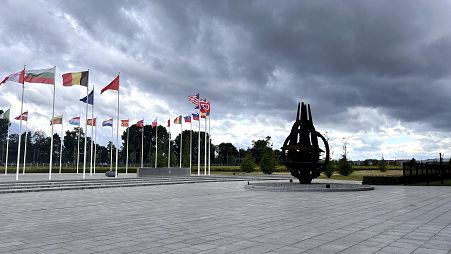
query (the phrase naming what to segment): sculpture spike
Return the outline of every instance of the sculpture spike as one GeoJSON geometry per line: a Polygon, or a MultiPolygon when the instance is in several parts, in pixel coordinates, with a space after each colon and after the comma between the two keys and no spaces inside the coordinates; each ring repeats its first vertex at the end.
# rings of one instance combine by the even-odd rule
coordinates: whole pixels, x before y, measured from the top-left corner
{"type": "Polygon", "coordinates": [[[309,121],[311,124],[312,125],[313,125],[313,121],[310,107],[310,104],[307,104],[308,108],[308,115],[309,121]]]}
{"type": "Polygon", "coordinates": [[[297,115],[296,120],[297,121],[301,120],[300,119],[300,103],[298,103],[297,115]]]}
{"type": "Polygon", "coordinates": [[[302,101],[301,108],[301,116],[300,120],[304,125],[307,121],[307,113],[306,106],[302,101]]]}

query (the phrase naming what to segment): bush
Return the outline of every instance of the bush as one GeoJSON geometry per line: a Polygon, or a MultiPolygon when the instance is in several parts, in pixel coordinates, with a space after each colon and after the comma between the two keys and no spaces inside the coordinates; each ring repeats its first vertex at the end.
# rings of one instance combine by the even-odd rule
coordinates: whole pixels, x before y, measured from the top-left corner
{"type": "Polygon", "coordinates": [[[362,184],[369,185],[396,185],[403,184],[404,182],[404,177],[402,176],[363,176],[362,184]]]}
{"type": "Polygon", "coordinates": [[[379,170],[382,172],[386,172],[387,168],[386,162],[383,157],[382,160],[379,161],[379,170]]]}
{"type": "Polygon", "coordinates": [[[333,175],[334,171],[334,166],[331,160],[328,165],[327,164],[326,168],[324,172],[324,176],[325,175],[329,178],[333,175]]]}
{"type": "Polygon", "coordinates": [[[248,152],[245,157],[243,161],[240,166],[241,170],[244,172],[249,173],[253,171],[256,166],[256,164],[254,160],[251,155],[252,154],[248,152]]]}
{"type": "Polygon", "coordinates": [[[339,159],[338,168],[338,173],[341,175],[345,176],[350,175],[353,171],[351,164],[347,161],[347,159],[345,155],[344,154],[340,160],[339,159]]]}
{"type": "Polygon", "coordinates": [[[265,149],[264,154],[263,152],[262,158],[260,163],[260,167],[263,173],[268,174],[272,174],[274,171],[276,164],[274,158],[273,153],[271,149],[265,149]]]}

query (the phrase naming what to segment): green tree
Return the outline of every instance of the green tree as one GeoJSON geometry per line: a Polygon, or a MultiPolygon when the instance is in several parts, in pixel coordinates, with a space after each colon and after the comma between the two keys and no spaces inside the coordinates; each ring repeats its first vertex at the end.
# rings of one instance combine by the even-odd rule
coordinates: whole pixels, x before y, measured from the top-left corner
{"type": "Polygon", "coordinates": [[[352,172],[352,167],[351,165],[347,159],[345,154],[343,154],[341,159],[339,160],[338,165],[338,173],[341,175],[346,176],[351,174],[352,172]]]}
{"type": "Polygon", "coordinates": [[[263,173],[268,174],[272,174],[274,170],[276,165],[276,160],[275,162],[274,155],[272,149],[268,148],[263,152],[263,154],[260,163],[260,167],[263,173]]]}
{"type": "Polygon", "coordinates": [[[240,166],[241,170],[244,172],[249,173],[253,171],[255,169],[256,165],[256,164],[250,152],[248,152],[245,157],[243,161],[240,166]]]}
{"type": "Polygon", "coordinates": [[[263,140],[252,141],[253,146],[252,147],[250,150],[254,159],[257,164],[260,164],[264,151],[269,147],[271,147],[271,143],[270,142],[271,138],[272,137],[268,136],[263,140]]]}
{"type": "Polygon", "coordinates": [[[382,172],[386,172],[386,166],[387,168],[386,161],[384,159],[383,155],[382,157],[378,164],[379,168],[380,171],[382,172]]]}
{"type": "Polygon", "coordinates": [[[325,172],[324,170],[324,175],[326,175],[329,179],[332,176],[335,170],[334,167],[334,161],[333,163],[332,159],[326,167],[325,172]]]}

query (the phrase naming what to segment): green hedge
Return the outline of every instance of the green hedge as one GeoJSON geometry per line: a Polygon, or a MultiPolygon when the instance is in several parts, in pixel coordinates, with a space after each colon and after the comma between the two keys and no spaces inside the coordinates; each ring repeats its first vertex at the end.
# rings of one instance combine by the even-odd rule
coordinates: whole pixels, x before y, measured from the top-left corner
{"type": "Polygon", "coordinates": [[[402,176],[363,176],[362,184],[369,185],[395,185],[404,184],[404,177],[402,176]]]}

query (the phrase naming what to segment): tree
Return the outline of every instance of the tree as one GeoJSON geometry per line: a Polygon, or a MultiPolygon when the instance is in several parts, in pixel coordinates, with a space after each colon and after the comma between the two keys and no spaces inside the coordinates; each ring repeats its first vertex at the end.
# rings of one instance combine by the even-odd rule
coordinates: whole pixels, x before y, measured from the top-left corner
{"type": "Polygon", "coordinates": [[[379,165],[379,169],[381,172],[385,172],[386,170],[386,160],[385,162],[383,155],[382,157],[378,164],[379,165]]]}
{"type": "Polygon", "coordinates": [[[334,162],[332,161],[330,161],[326,167],[325,172],[324,170],[324,175],[326,175],[329,179],[332,176],[335,170],[334,169],[334,162]]]}
{"type": "Polygon", "coordinates": [[[276,161],[275,161],[272,149],[268,148],[263,152],[263,154],[260,162],[260,166],[263,173],[268,174],[272,174],[274,170],[276,165],[276,161]]]}
{"type": "Polygon", "coordinates": [[[240,167],[243,172],[249,173],[253,171],[256,166],[256,164],[250,152],[248,152],[245,157],[240,167]]]}
{"type": "Polygon", "coordinates": [[[257,164],[259,164],[262,158],[264,151],[269,147],[271,147],[270,139],[272,137],[268,136],[263,140],[252,141],[253,147],[251,148],[251,152],[254,159],[257,164]]]}
{"type": "Polygon", "coordinates": [[[235,146],[231,143],[222,143],[218,145],[218,157],[219,163],[228,165],[232,164],[232,166],[235,162],[235,159],[238,155],[238,151],[235,146]]]}
{"type": "Polygon", "coordinates": [[[346,176],[351,174],[352,172],[352,167],[348,160],[347,161],[346,155],[343,154],[341,159],[339,160],[338,167],[338,173],[341,175],[346,176]]]}

